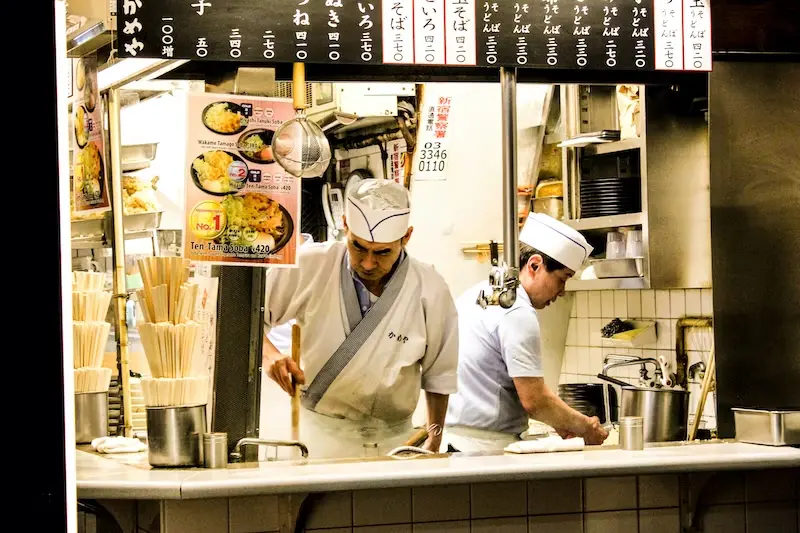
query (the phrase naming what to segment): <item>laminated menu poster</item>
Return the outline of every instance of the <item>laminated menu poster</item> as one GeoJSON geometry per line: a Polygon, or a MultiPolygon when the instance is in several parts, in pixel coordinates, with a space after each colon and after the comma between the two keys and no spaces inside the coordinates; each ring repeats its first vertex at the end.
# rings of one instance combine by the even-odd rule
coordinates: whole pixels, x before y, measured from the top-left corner
{"type": "Polygon", "coordinates": [[[272,138],[279,126],[295,116],[292,100],[285,99],[219,94],[199,93],[188,96],[188,119],[185,164],[186,215],[184,237],[184,256],[191,260],[226,265],[255,266],[295,266],[300,230],[300,179],[290,175],[274,160],[271,147],[272,138]]]}
{"type": "Polygon", "coordinates": [[[104,147],[102,127],[102,117],[97,81],[97,61],[95,56],[87,56],[72,61],[73,77],[72,126],[72,172],[73,210],[77,213],[87,214],[108,211],[111,207],[106,168],[104,160],[104,147]]]}

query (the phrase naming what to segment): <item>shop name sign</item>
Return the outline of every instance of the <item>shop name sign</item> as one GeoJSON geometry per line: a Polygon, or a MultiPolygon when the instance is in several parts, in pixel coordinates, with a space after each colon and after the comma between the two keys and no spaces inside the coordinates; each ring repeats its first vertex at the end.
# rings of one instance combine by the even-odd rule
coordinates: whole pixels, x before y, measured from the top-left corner
{"type": "Polygon", "coordinates": [[[301,62],[326,64],[502,67],[635,71],[674,70],[711,71],[710,0],[499,0],[489,1],[467,0],[117,0],[119,51],[123,57],[279,63],[301,62]]]}

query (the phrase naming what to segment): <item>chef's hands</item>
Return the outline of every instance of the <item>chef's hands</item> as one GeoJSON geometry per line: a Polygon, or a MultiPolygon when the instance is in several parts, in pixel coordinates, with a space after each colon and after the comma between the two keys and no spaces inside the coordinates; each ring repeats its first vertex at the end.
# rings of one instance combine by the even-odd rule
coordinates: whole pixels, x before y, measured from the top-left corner
{"type": "Polygon", "coordinates": [[[586,445],[599,445],[603,443],[609,435],[607,430],[604,429],[599,420],[598,417],[587,417],[587,424],[584,429],[582,436],[586,445]]]}
{"type": "Polygon", "coordinates": [[[286,392],[290,395],[295,395],[295,384],[305,384],[305,379],[303,371],[299,367],[289,356],[284,358],[273,360],[270,365],[268,371],[269,377],[274,381],[286,392]]]}

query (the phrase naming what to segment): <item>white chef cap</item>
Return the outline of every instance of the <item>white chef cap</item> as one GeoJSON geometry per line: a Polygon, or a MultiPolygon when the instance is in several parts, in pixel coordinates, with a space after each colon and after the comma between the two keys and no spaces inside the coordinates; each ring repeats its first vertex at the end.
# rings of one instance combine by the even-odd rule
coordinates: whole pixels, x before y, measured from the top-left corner
{"type": "Polygon", "coordinates": [[[580,233],[569,226],[549,216],[539,213],[530,213],[520,233],[519,240],[552,258],[573,271],[578,271],[594,249],[580,233]]]}
{"type": "Polygon", "coordinates": [[[353,234],[360,238],[370,242],[388,243],[397,241],[405,235],[409,227],[410,213],[410,204],[408,191],[401,185],[391,180],[377,179],[367,179],[351,192],[346,201],[346,220],[348,227],[353,234]]]}

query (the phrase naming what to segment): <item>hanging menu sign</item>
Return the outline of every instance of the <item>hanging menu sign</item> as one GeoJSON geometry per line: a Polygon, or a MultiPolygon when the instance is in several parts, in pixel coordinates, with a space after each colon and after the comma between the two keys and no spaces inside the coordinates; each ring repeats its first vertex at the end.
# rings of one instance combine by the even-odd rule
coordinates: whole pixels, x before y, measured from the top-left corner
{"type": "Polygon", "coordinates": [[[97,59],[94,54],[72,61],[73,98],[72,105],[72,196],[73,210],[79,214],[101,213],[111,209],[110,197],[104,153],[104,146],[102,126],[102,110],[100,105],[97,81],[97,59]]]}
{"type": "Polygon", "coordinates": [[[185,194],[186,216],[183,247],[184,257],[193,260],[228,265],[263,266],[295,266],[300,224],[300,180],[285,173],[273,156],[271,142],[278,127],[295,115],[291,100],[210,93],[193,93],[188,96],[188,114],[185,171],[185,194]]]}
{"type": "Polygon", "coordinates": [[[300,62],[329,64],[463,66],[639,71],[666,70],[711,70],[711,53],[709,0],[370,0],[228,0],[223,4],[210,0],[117,0],[121,55],[128,57],[285,63],[300,62]]]}

